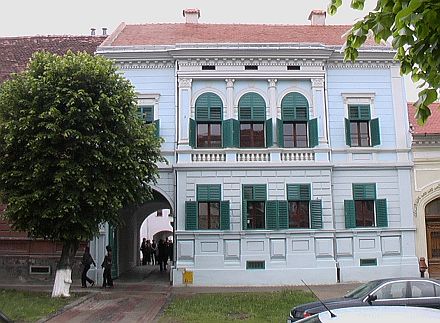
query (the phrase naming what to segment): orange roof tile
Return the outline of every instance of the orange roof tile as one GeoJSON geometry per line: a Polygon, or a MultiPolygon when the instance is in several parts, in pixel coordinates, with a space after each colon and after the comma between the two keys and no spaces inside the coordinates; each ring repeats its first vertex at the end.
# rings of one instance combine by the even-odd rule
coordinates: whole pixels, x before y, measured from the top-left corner
{"type": "Polygon", "coordinates": [[[429,106],[431,113],[431,115],[423,126],[418,125],[415,117],[416,109],[412,103],[408,103],[408,110],[410,126],[411,126],[413,130],[413,134],[417,135],[432,134],[440,134],[440,103],[434,103],[429,106]]]}
{"type": "Polygon", "coordinates": [[[98,45],[101,44],[105,37],[99,36],[29,36],[27,37],[8,37],[0,38],[0,83],[6,80],[10,75],[10,74],[19,72],[25,69],[28,62],[34,52],[44,50],[58,54],[65,54],[69,49],[75,52],[82,51],[93,53],[96,51],[98,45]]]}
{"type": "MultiPolygon", "coordinates": [[[[343,35],[352,27],[348,25],[276,25],[254,24],[228,24],[172,23],[157,24],[121,25],[108,40],[101,45],[106,46],[160,45],[172,45],[184,43],[299,43],[309,43],[328,45],[343,45],[344,41],[343,35]]],[[[374,41],[368,40],[367,45],[378,46],[374,41]]]]}

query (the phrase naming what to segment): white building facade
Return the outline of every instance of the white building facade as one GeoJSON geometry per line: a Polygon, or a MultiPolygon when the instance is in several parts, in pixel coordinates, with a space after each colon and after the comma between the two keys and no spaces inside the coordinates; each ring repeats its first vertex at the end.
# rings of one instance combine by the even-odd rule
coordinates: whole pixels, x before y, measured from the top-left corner
{"type": "Polygon", "coordinates": [[[343,63],[341,36],[350,26],[324,26],[325,12],[313,12],[310,19],[320,25],[301,26],[253,25],[211,25],[198,23],[199,10],[186,10],[187,22],[182,24],[122,25],[98,48],[98,53],[114,60],[123,75],[132,82],[139,96],[139,106],[148,122],[155,122],[164,141],[162,151],[170,164],[160,166],[160,179],[154,188],[168,203],[174,218],[175,265],[170,276],[174,285],[183,285],[183,272],[192,271],[194,286],[297,285],[304,281],[311,284],[360,281],[393,276],[412,276],[418,274],[418,263],[415,254],[415,228],[412,211],[410,135],[403,82],[391,48],[370,44],[362,49],[357,63],[343,63]]]}

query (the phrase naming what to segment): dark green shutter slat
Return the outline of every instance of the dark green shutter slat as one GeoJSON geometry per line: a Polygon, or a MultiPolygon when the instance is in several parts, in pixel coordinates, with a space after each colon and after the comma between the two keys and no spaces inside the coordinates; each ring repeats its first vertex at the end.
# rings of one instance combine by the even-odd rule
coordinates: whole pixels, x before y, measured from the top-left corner
{"type": "Polygon", "coordinates": [[[314,147],[318,145],[318,127],[317,118],[316,118],[308,121],[309,146],[310,148],[314,147]]]}
{"type": "Polygon", "coordinates": [[[221,200],[221,185],[203,184],[199,184],[201,185],[197,185],[197,201],[217,201],[221,200]]]}
{"type": "Polygon", "coordinates": [[[160,137],[160,121],[158,118],[156,121],[155,119],[153,123],[155,127],[155,135],[156,137],[160,137]]]}
{"type": "Polygon", "coordinates": [[[196,147],[196,139],[197,135],[196,130],[196,122],[195,120],[190,118],[189,121],[189,145],[194,148],[196,147]]]}
{"type": "Polygon", "coordinates": [[[310,199],[310,185],[308,184],[287,184],[287,199],[293,201],[309,201],[310,199]]]}
{"type": "Polygon", "coordinates": [[[266,228],[270,230],[276,230],[278,227],[277,205],[277,201],[271,200],[273,201],[267,201],[266,204],[266,220],[267,218],[266,224],[266,228]]]}
{"type": "Polygon", "coordinates": [[[308,121],[308,111],[309,107],[307,99],[301,94],[296,92],[291,92],[286,95],[282,100],[281,105],[282,117],[283,121],[308,121]]]}
{"type": "Polygon", "coordinates": [[[288,201],[278,201],[278,223],[279,229],[288,229],[289,224],[288,213],[288,201]]]}
{"type": "Polygon", "coordinates": [[[245,230],[247,229],[247,201],[244,199],[243,198],[242,205],[242,229],[245,230]]]}
{"type": "Polygon", "coordinates": [[[380,145],[380,135],[379,120],[377,117],[376,119],[372,119],[370,122],[371,130],[371,145],[374,146],[380,145]]]}
{"type": "Polygon", "coordinates": [[[368,183],[364,184],[353,184],[352,186],[353,192],[353,196],[354,200],[375,200],[376,198],[376,185],[373,183],[368,183]]]}
{"type": "Polygon", "coordinates": [[[197,202],[193,201],[185,201],[185,230],[196,230],[198,226],[197,221],[197,202]]]}
{"type": "Polygon", "coordinates": [[[220,229],[223,230],[230,230],[230,205],[229,201],[221,201],[220,204],[220,229]]]}
{"type": "Polygon", "coordinates": [[[253,186],[251,185],[243,185],[242,189],[243,191],[243,200],[252,200],[254,199],[253,186]]]}
{"type": "Polygon", "coordinates": [[[232,138],[232,147],[239,147],[240,145],[240,124],[238,120],[234,119],[232,119],[232,131],[233,129],[232,138]]]}
{"type": "Polygon", "coordinates": [[[266,118],[266,107],[264,99],[260,95],[256,93],[245,93],[240,99],[238,104],[239,110],[239,121],[264,121],[266,118]]]}
{"type": "Polygon", "coordinates": [[[266,147],[272,147],[273,145],[273,128],[272,119],[269,119],[265,121],[266,141],[266,147]]]}
{"type": "Polygon", "coordinates": [[[350,120],[346,118],[345,119],[345,131],[346,145],[351,146],[351,141],[350,124],[350,120]]]}
{"type": "Polygon", "coordinates": [[[196,121],[218,121],[222,120],[222,115],[223,105],[221,100],[219,96],[213,93],[204,93],[198,97],[195,104],[196,114],[196,121]]]}
{"type": "Polygon", "coordinates": [[[322,224],[322,200],[312,200],[310,201],[311,213],[311,228],[314,229],[322,229],[323,225],[322,224]]]}
{"type": "Polygon", "coordinates": [[[254,200],[261,201],[265,201],[267,197],[266,185],[264,184],[253,185],[254,191],[254,195],[253,193],[254,200]]]}
{"type": "Polygon", "coordinates": [[[282,120],[278,119],[276,120],[277,128],[278,146],[280,147],[284,147],[284,124],[282,120]]]}
{"type": "Polygon", "coordinates": [[[370,120],[371,118],[370,110],[370,106],[368,105],[350,105],[349,108],[349,119],[352,120],[370,120]]]}
{"type": "Polygon", "coordinates": [[[388,227],[387,207],[387,203],[386,199],[379,199],[375,201],[376,203],[376,217],[377,227],[388,227]]]}
{"type": "Polygon", "coordinates": [[[344,200],[344,204],[345,224],[345,228],[355,228],[356,226],[355,208],[355,204],[354,200],[344,200]]]}
{"type": "Polygon", "coordinates": [[[239,145],[239,124],[238,120],[233,119],[229,119],[224,121],[223,120],[222,127],[223,127],[222,131],[223,147],[238,147],[239,145]]]}

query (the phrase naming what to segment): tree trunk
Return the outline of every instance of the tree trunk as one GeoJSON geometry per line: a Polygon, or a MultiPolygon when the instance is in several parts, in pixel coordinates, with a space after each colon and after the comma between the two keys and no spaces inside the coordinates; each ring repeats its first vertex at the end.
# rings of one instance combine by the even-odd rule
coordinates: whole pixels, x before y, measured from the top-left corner
{"type": "Polygon", "coordinates": [[[63,247],[61,257],[58,263],[55,278],[52,294],[52,297],[70,297],[70,286],[72,283],[71,274],[72,270],[72,266],[76,252],[79,246],[79,242],[75,240],[71,240],[67,241],[63,241],[63,247]]]}

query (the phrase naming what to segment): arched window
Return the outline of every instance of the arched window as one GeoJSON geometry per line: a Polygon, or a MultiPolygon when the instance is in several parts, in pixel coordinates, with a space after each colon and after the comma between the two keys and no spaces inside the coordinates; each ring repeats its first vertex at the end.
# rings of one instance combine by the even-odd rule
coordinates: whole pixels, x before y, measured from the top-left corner
{"type": "Polygon", "coordinates": [[[208,92],[203,94],[198,97],[195,103],[195,120],[190,119],[190,144],[192,147],[205,148],[213,148],[222,147],[222,125],[223,103],[219,96],[213,93],[208,92]]]}
{"type": "Polygon", "coordinates": [[[264,100],[258,93],[245,93],[240,99],[238,104],[239,114],[240,135],[239,137],[240,147],[250,148],[253,147],[265,147],[265,135],[266,109],[266,105],[264,100]]]}
{"type": "Polygon", "coordinates": [[[280,147],[293,148],[303,148],[318,146],[318,139],[317,118],[309,120],[309,105],[307,99],[302,94],[295,92],[291,92],[284,96],[281,103],[281,109],[282,119],[278,121],[278,139],[280,147]]]}

